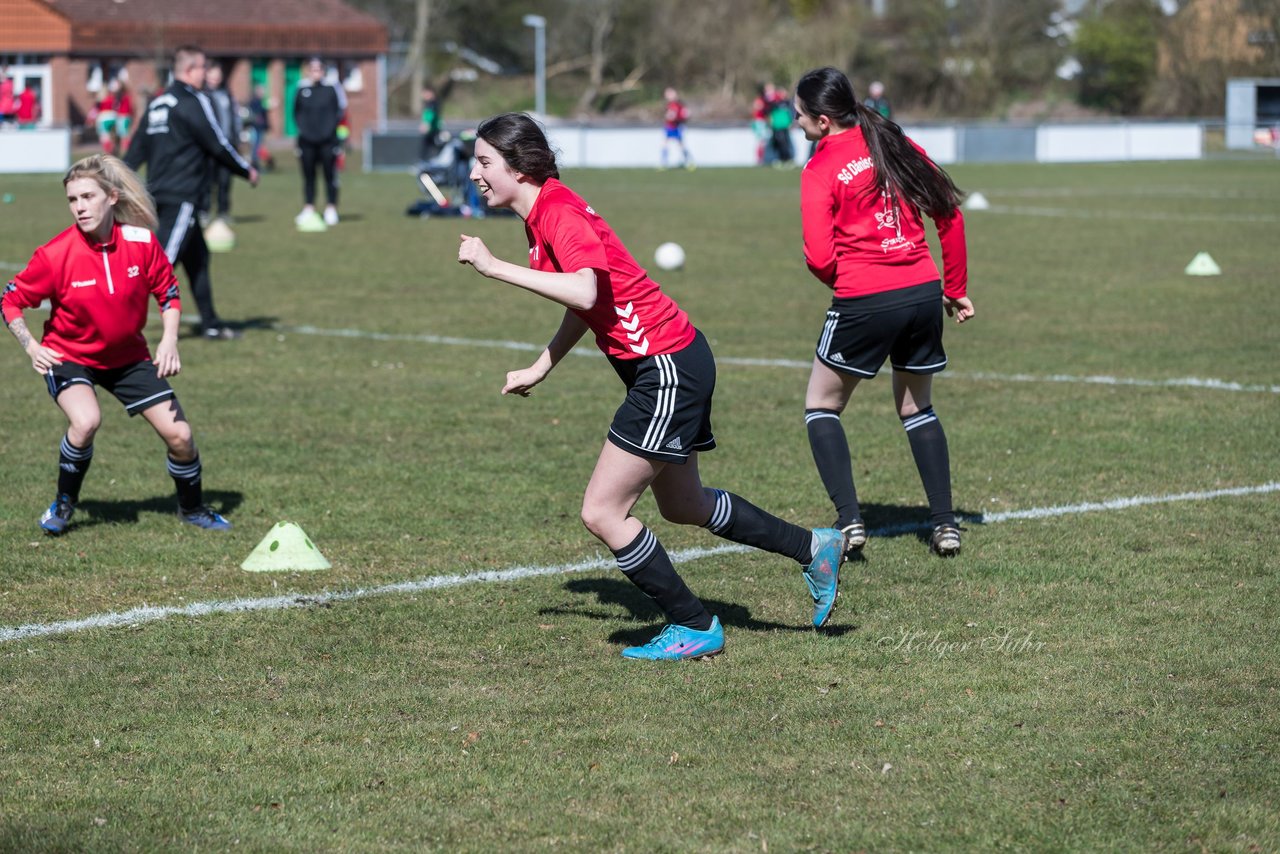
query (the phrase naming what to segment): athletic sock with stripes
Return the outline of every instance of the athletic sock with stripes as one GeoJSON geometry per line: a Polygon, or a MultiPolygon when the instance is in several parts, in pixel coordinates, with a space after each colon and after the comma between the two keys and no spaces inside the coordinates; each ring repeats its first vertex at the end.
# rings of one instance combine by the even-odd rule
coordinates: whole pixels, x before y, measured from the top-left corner
{"type": "Polygon", "coordinates": [[[806,566],[812,558],[812,532],[767,513],[741,497],[723,490],[707,488],[707,492],[714,501],[714,508],[711,517],[703,526],[713,534],[735,542],[792,558],[806,566]]]}
{"type": "Polygon", "coordinates": [[[930,507],[932,524],[936,526],[941,524],[955,525],[955,517],[952,502],[948,447],[944,429],[931,406],[910,416],[901,419],[909,440],[911,450],[923,484],[930,507]]]}
{"type": "Polygon", "coordinates": [[[645,526],[634,540],[622,549],[614,552],[619,567],[627,578],[654,601],[663,612],[669,622],[699,631],[706,631],[712,625],[712,618],[701,602],[691,591],[676,571],[665,549],[652,532],[645,526]]]}
{"type": "Polygon", "coordinates": [[[60,447],[59,457],[58,494],[67,496],[72,503],[78,502],[82,484],[92,461],[94,450],[92,444],[84,448],[78,448],[71,443],[68,437],[64,435],[60,447]]]}
{"type": "Polygon", "coordinates": [[[806,425],[813,457],[822,481],[837,512],[836,528],[841,528],[855,521],[861,521],[861,514],[853,477],[850,451],[846,434],[837,412],[826,409],[806,409],[805,414],[806,425]]]}
{"type": "Polygon", "coordinates": [[[175,484],[180,508],[187,512],[197,509],[203,504],[201,479],[202,471],[202,465],[198,454],[193,460],[186,462],[175,461],[170,455],[167,459],[168,471],[175,484]]]}

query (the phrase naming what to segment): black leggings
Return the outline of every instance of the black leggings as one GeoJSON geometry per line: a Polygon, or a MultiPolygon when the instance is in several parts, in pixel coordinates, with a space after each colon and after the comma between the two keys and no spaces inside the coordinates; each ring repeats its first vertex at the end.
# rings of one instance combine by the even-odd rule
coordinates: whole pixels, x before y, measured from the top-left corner
{"type": "Polygon", "coordinates": [[[197,217],[196,206],[190,202],[171,203],[162,202],[157,205],[158,225],[156,233],[172,265],[182,264],[188,276],[190,289],[200,313],[202,324],[205,328],[218,326],[220,321],[214,308],[211,281],[209,273],[209,252],[197,217]]]}
{"type": "Polygon", "coordinates": [[[321,165],[324,172],[327,204],[336,206],[338,202],[338,182],[336,168],[337,141],[333,140],[319,143],[310,142],[299,139],[298,144],[299,157],[304,181],[304,200],[306,205],[314,205],[316,196],[315,172],[317,164],[321,165]]]}

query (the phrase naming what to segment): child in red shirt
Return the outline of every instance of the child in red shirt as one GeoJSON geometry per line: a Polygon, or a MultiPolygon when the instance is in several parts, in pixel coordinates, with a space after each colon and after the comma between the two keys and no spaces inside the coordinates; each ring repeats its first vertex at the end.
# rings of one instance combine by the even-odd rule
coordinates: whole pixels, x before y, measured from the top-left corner
{"type": "Polygon", "coordinates": [[[39,100],[39,92],[36,87],[28,85],[18,97],[18,104],[16,118],[20,129],[30,129],[35,128],[41,118],[41,110],[39,100]]]}
{"type": "Polygon", "coordinates": [[[669,149],[674,142],[681,154],[681,166],[687,169],[694,169],[694,164],[683,136],[684,127],[689,117],[689,111],[674,88],[669,87],[664,90],[664,140],[661,156],[661,165],[664,169],[668,167],[669,149]]]}

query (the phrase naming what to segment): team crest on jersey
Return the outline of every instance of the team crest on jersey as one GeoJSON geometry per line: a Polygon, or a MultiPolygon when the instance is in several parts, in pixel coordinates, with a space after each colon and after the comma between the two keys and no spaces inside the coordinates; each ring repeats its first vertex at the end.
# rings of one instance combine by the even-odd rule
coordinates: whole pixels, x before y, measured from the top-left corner
{"type": "Polygon", "coordinates": [[[897,229],[898,225],[896,213],[892,209],[875,213],[875,218],[877,222],[877,228],[880,229],[884,228],[897,229]]]}
{"type": "Polygon", "coordinates": [[[126,241],[144,243],[150,243],[152,238],[152,234],[148,229],[136,226],[126,225],[121,228],[121,235],[126,241]]]}

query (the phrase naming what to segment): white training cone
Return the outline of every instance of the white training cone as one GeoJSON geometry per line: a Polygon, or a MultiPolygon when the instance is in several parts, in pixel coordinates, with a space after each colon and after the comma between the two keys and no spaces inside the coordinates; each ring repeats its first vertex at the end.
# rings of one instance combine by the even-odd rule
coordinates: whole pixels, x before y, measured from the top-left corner
{"type": "Polygon", "coordinates": [[[976,191],[968,195],[962,206],[964,210],[989,210],[990,204],[986,198],[981,192],[976,191]]]}
{"type": "Polygon", "coordinates": [[[1184,271],[1186,275],[1199,276],[1215,276],[1221,274],[1221,269],[1208,252],[1201,252],[1196,254],[1192,260],[1187,266],[1184,271]]]}
{"type": "Polygon", "coordinates": [[[289,522],[279,522],[272,528],[241,565],[243,570],[255,572],[324,570],[332,566],[297,524],[289,522]]]}

